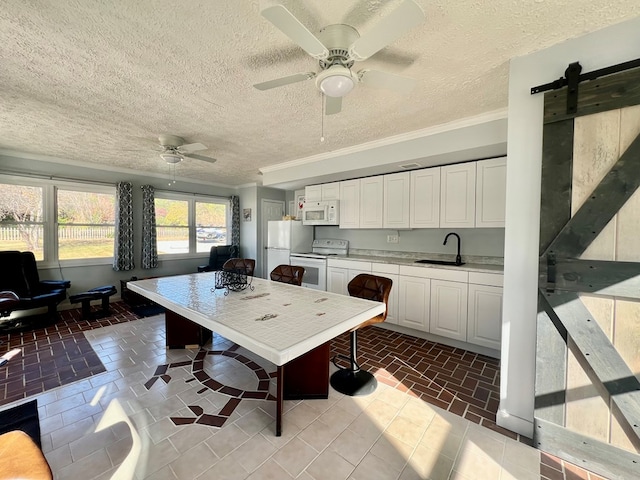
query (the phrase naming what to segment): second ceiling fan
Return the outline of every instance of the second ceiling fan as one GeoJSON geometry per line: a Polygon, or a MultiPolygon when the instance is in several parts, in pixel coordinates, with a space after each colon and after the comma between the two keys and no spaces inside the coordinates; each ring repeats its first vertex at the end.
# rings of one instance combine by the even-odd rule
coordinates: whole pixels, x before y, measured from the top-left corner
{"type": "Polygon", "coordinates": [[[398,7],[362,36],[354,27],[344,24],[329,25],[321,29],[317,36],[310,31],[283,5],[273,5],[262,9],[261,14],[295,43],[319,62],[320,73],[313,72],[299,73],[253,85],[261,91],[315,78],[316,86],[325,96],[325,115],[338,114],[342,108],[342,97],[348,93],[359,83],[368,86],[393,90],[403,93],[410,91],[416,83],[414,79],[382,71],[363,69],[355,73],[350,70],[355,62],[367,59],[394,41],[406,32],[424,21],[425,17],[424,13],[414,0],[404,0],[398,7]]]}

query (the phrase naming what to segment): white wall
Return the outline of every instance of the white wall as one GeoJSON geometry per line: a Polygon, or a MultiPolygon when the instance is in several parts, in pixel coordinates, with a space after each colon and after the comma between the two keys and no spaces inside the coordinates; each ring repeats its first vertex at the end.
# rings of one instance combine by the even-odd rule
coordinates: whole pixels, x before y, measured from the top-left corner
{"type": "Polygon", "coordinates": [[[569,63],[580,61],[584,73],[638,58],[640,54],[640,17],[582,37],[565,42],[527,56],[511,59],[509,84],[508,131],[507,204],[505,238],[505,264],[501,374],[501,398],[498,415],[498,425],[531,437],[533,432],[533,417],[535,370],[539,222],[545,220],[540,218],[540,192],[542,137],[543,94],[530,95],[530,88],[562,77],[569,63]]]}

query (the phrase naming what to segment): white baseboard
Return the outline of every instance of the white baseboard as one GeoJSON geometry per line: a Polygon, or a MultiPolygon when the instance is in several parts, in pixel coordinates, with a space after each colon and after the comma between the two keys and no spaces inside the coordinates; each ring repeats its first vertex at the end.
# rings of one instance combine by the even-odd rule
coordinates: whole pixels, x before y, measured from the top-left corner
{"type": "Polygon", "coordinates": [[[533,438],[534,425],[533,421],[521,418],[511,414],[503,409],[499,409],[496,416],[496,421],[497,425],[504,428],[529,438],[533,438]]]}

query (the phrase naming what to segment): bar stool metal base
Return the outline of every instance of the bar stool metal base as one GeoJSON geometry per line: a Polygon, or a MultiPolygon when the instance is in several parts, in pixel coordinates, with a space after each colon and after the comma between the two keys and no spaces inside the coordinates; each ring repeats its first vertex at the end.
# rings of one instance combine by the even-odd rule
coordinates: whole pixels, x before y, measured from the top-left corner
{"type": "Polygon", "coordinates": [[[374,392],[377,387],[377,381],[371,373],[363,370],[358,370],[354,371],[349,369],[342,369],[333,373],[330,378],[330,384],[336,391],[349,396],[365,396],[374,392]]]}

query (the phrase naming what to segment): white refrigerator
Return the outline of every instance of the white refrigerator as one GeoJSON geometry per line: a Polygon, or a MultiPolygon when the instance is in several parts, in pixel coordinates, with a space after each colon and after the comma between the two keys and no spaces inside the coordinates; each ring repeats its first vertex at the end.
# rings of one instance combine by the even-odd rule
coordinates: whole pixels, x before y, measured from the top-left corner
{"type": "Polygon", "coordinates": [[[300,220],[287,220],[285,221],[268,221],[268,227],[267,250],[267,279],[271,271],[278,265],[290,263],[289,257],[291,252],[300,253],[310,252],[313,239],[313,226],[304,226],[300,220]]]}

